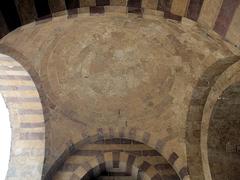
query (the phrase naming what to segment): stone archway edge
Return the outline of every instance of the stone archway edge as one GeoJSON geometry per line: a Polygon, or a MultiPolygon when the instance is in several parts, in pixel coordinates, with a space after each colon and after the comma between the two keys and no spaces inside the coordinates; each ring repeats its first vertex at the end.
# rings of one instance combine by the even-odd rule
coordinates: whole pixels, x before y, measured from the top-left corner
{"type": "Polygon", "coordinates": [[[8,56],[2,55],[0,53],[0,91],[5,101],[9,110],[12,132],[11,155],[9,165],[8,173],[6,179],[34,179],[41,180],[44,159],[45,149],[45,125],[41,101],[38,92],[32,79],[26,70],[14,59],[8,56]]]}
{"type": "MultiPolygon", "coordinates": [[[[84,177],[90,170],[100,166],[102,164],[106,164],[104,165],[108,167],[106,168],[113,168],[113,164],[114,160],[113,156],[113,152],[107,152],[102,155],[100,155],[89,161],[85,162],[81,165],[73,172],[71,178],[69,179],[80,179],[84,177]]],[[[123,170],[127,172],[137,179],[139,170],[141,169],[141,163],[145,162],[142,160],[137,160],[139,159],[135,156],[124,152],[120,152],[119,157],[119,163],[124,164],[123,170]]],[[[158,171],[151,165],[145,170],[143,170],[143,179],[150,179],[148,180],[155,179],[161,179],[161,176],[160,176],[158,171]]]]}
{"type": "Polygon", "coordinates": [[[75,149],[77,149],[83,145],[87,143],[95,142],[95,141],[104,139],[121,138],[129,139],[141,142],[151,147],[160,153],[174,169],[176,171],[180,178],[185,180],[189,179],[189,175],[187,166],[186,161],[184,157],[177,154],[176,152],[172,151],[172,149],[177,149],[177,147],[173,147],[171,143],[172,141],[176,141],[175,137],[168,135],[160,139],[158,137],[156,134],[147,132],[134,128],[127,128],[123,127],[121,128],[115,128],[117,129],[109,128],[102,128],[94,129],[90,132],[82,133],[82,136],[72,142],[61,155],[53,164],[50,170],[46,174],[45,179],[50,178],[56,171],[59,167],[70,155],[74,153],[75,149]]]}
{"type": "Polygon", "coordinates": [[[201,141],[200,139],[201,147],[202,160],[203,166],[203,170],[205,178],[205,179],[209,180],[212,179],[209,165],[208,154],[208,149],[207,145],[208,137],[208,131],[210,119],[213,109],[218,99],[221,95],[224,90],[232,84],[233,84],[240,81],[240,61],[238,61],[232,65],[225,70],[218,78],[214,85],[212,87],[208,95],[208,97],[204,107],[202,120],[201,127],[201,141]]]}

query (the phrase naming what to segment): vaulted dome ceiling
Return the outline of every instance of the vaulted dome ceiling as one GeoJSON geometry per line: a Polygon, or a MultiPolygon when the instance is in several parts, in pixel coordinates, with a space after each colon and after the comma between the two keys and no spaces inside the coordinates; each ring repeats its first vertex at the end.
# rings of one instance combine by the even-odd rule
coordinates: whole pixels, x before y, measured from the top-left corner
{"type": "MultiPolygon", "coordinates": [[[[209,0],[200,1],[194,0],[178,2],[179,0],[166,1],[162,0],[129,0],[109,1],[105,0],[67,1],[60,0],[50,1],[8,1],[8,4],[1,5],[0,21],[1,25],[0,32],[3,37],[0,41],[0,52],[7,54],[20,62],[29,73],[34,81],[40,95],[44,112],[46,131],[46,150],[43,177],[53,176],[56,171],[62,172],[61,166],[74,156],[75,150],[81,151],[82,145],[93,146],[106,143],[106,139],[116,138],[125,142],[124,138],[134,140],[150,147],[160,154],[165,166],[172,167],[171,172],[183,179],[207,179],[208,173],[217,174],[218,170],[211,158],[208,165],[208,149],[210,157],[220,144],[215,142],[219,127],[225,128],[225,121],[219,126],[212,122],[218,121],[217,117],[222,105],[229,102],[211,98],[211,92],[225,91],[231,81],[235,83],[239,80],[238,70],[239,54],[238,44],[240,41],[239,34],[239,1],[225,0],[221,3],[209,0]],[[208,107],[215,107],[213,116],[206,118],[209,114],[208,107]],[[208,124],[212,131],[208,134],[208,124]],[[212,102],[217,101],[216,106],[212,102]],[[232,67],[236,68],[229,72],[232,67]]],[[[80,172],[81,168],[74,169],[72,165],[66,165],[71,171],[71,177],[80,172]]],[[[34,129],[34,138],[44,139],[44,133],[38,134],[38,129],[34,129]]],[[[116,155],[113,147],[110,155],[113,162],[116,155]]],[[[221,97],[228,97],[233,92],[228,90],[221,97]]],[[[9,69],[7,62],[3,61],[3,68],[9,69]]],[[[231,103],[226,111],[236,106],[231,103]]],[[[14,78],[19,78],[19,72],[15,72],[14,78]]],[[[221,138],[231,139],[223,134],[221,138]]],[[[29,108],[39,108],[40,101],[38,105],[29,108]]],[[[8,80],[0,78],[0,82],[8,80]]],[[[29,82],[23,82],[24,86],[29,82]]],[[[113,140],[109,142],[115,145],[113,140]]],[[[121,159],[118,153],[117,158],[121,159]]]]}

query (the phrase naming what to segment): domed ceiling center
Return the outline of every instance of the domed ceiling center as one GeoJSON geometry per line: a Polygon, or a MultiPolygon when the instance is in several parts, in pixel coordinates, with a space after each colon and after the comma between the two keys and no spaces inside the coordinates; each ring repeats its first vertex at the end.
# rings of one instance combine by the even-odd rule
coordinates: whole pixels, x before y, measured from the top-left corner
{"type": "MultiPolygon", "coordinates": [[[[88,121],[105,124],[117,123],[124,124],[134,119],[151,122],[156,121],[160,118],[163,109],[170,107],[174,99],[171,92],[182,86],[182,90],[187,87],[183,84],[178,84],[177,78],[186,78],[190,83],[194,77],[193,74],[198,73],[198,62],[196,59],[202,60],[209,49],[216,50],[220,46],[204,38],[200,35],[187,33],[177,24],[173,22],[162,21],[132,17],[96,16],[91,16],[87,18],[83,17],[68,21],[64,28],[59,26],[57,30],[62,29],[63,33],[59,33],[52,41],[52,48],[46,53],[41,72],[43,75],[43,84],[52,103],[56,105],[57,110],[73,120],[84,124],[88,121]]],[[[171,116],[175,116],[175,112],[171,112],[171,116]]],[[[188,93],[185,90],[181,93],[188,93]]]]}

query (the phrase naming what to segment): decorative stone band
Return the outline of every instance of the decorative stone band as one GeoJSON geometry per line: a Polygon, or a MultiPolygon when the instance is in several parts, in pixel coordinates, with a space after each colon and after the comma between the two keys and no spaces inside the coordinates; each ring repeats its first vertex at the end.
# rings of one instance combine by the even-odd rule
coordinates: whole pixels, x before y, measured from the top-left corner
{"type": "MultiPolygon", "coordinates": [[[[118,1],[100,0],[94,0],[90,2],[86,2],[85,0],[80,0],[82,1],[76,1],[76,3],[71,5],[67,2],[65,3],[67,7],[59,8],[62,10],[66,9],[67,13],[71,16],[77,13],[79,8],[89,8],[91,13],[104,13],[105,8],[108,7],[121,7],[119,6],[125,7],[126,11],[126,12],[131,13],[142,14],[143,10],[146,9],[156,10],[160,10],[164,13],[166,18],[171,18],[180,20],[182,16],[174,14],[175,10],[171,10],[172,2],[176,0],[171,1],[163,0],[156,0],[152,1],[144,0],[123,0],[116,2],[118,1]]],[[[186,11],[186,7],[187,3],[183,3],[185,4],[180,11],[182,12],[186,11]]],[[[53,11],[53,17],[54,15],[55,14],[61,14],[61,12],[57,11],[53,11]]],[[[179,13],[182,15],[185,13],[179,13]]],[[[179,10],[175,12],[178,13],[179,10]]]]}
{"type": "MultiPolygon", "coordinates": [[[[79,16],[102,16],[113,15],[132,16],[136,16],[137,18],[154,19],[156,20],[165,18],[166,19],[171,19],[171,21],[179,24],[180,25],[191,27],[191,26],[195,26],[198,24],[197,22],[185,17],[175,16],[169,12],[165,12],[160,9],[142,8],[139,10],[129,11],[127,6],[91,6],[89,7],[83,7],[75,9],[67,10],[54,13],[52,17],[49,18],[36,21],[25,26],[22,26],[19,28],[17,30],[26,28],[35,24],[40,24],[51,21],[58,21],[62,19],[63,18],[69,18],[69,19],[78,17],[79,16]]],[[[203,28],[203,29],[209,36],[213,36],[218,38],[221,39],[221,36],[217,34],[216,33],[212,28],[203,28]]]]}
{"type": "Polygon", "coordinates": [[[173,14],[168,11],[164,11],[161,9],[155,9],[139,7],[140,8],[135,7],[121,6],[92,6],[88,7],[84,7],[73,9],[61,11],[53,14],[53,16],[49,18],[36,21],[36,23],[48,22],[49,21],[55,17],[66,15],[68,18],[72,18],[76,17],[80,14],[99,15],[103,15],[107,13],[112,13],[130,15],[137,15],[138,17],[142,17],[145,15],[156,15],[160,17],[164,17],[167,19],[171,19],[179,21],[183,20],[182,19],[182,17],[173,14]]]}
{"type": "MultiPolygon", "coordinates": [[[[68,157],[72,155],[75,151],[85,144],[95,142],[99,140],[117,138],[123,138],[132,140],[140,142],[145,144],[159,152],[168,162],[174,169],[178,174],[181,179],[188,179],[189,177],[187,165],[186,166],[185,154],[178,155],[177,150],[179,150],[180,146],[176,147],[176,136],[170,135],[166,132],[162,138],[158,137],[162,135],[151,133],[145,132],[135,128],[115,128],[117,129],[109,128],[99,128],[90,132],[86,132],[82,133],[82,137],[78,137],[81,139],[72,140],[71,144],[68,147],[56,161],[52,163],[51,168],[46,172],[45,179],[50,178],[65,161],[68,157]],[[172,149],[176,149],[176,152],[173,152],[172,149]]],[[[184,148],[186,146],[183,144],[184,148]]]]}
{"type": "Polygon", "coordinates": [[[6,103],[9,110],[12,130],[12,139],[11,154],[7,179],[16,179],[20,180],[33,179],[40,180],[42,175],[42,171],[44,158],[45,148],[45,128],[42,107],[38,92],[33,81],[30,76],[27,72],[20,64],[10,57],[5,55],[0,54],[0,92],[4,99],[6,103]]]}
{"type": "MultiPolygon", "coordinates": [[[[83,0],[67,1],[63,0],[53,1],[40,1],[35,0],[34,2],[30,3],[27,1],[21,1],[16,4],[17,10],[20,17],[15,17],[21,19],[21,25],[34,21],[34,19],[41,21],[46,21],[53,17],[64,13],[69,15],[69,17],[74,17],[78,13],[79,9],[86,9],[93,14],[100,13],[98,14],[103,14],[108,7],[120,7],[125,8],[125,12],[138,14],[140,16],[147,10],[157,10],[161,11],[165,18],[174,19],[180,21],[184,16],[197,22],[201,25],[214,30],[216,32],[236,46],[239,46],[238,29],[238,19],[240,10],[239,6],[240,4],[239,0],[220,0],[216,1],[208,0],[138,0],[83,0]]],[[[3,31],[2,35],[8,32],[7,24],[3,25],[3,31]]]]}
{"type": "Polygon", "coordinates": [[[97,157],[88,162],[88,161],[83,163],[74,171],[70,179],[73,180],[78,180],[84,177],[91,171],[93,172],[95,177],[97,177],[101,172],[101,167],[105,167],[107,171],[111,171],[114,167],[114,164],[117,162],[119,163],[119,167],[122,172],[126,172],[130,174],[137,179],[137,178],[149,180],[158,180],[162,179],[158,172],[152,165],[145,161],[136,157],[136,156],[124,152],[120,152],[116,161],[115,157],[114,152],[108,152],[101,155],[97,157]]]}

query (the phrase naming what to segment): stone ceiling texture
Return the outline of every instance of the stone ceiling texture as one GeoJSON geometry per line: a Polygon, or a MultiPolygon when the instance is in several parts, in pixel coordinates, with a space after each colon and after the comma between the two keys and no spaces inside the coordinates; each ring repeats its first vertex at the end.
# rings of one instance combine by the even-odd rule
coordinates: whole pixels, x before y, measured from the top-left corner
{"type": "MultiPolygon", "coordinates": [[[[203,111],[209,93],[220,75],[239,60],[239,49],[233,46],[234,42],[230,43],[222,40],[222,37],[228,38],[232,31],[232,38],[238,42],[235,29],[239,22],[235,21],[239,1],[232,1],[232,18],[223,21],[228,23],[223,26],[212,23],[207,24],[212,28],[207,28],[185,17],[181,17],[181,13],[186,14],[189,18],[203,22],[211,22],[205,18],[215,19],[217,23],[221,23],[222,14],[226,13],[225,0],[218,6],[211,1],[190,1],[188,10],[181,11],[177,2],[173,0],[168,3],[164,1],[109,1],[79,1],[68,1],[65,5],[72,10],[58,12],[49,17],[49,9],[43,3],[33,9],[40,15],[37,21],[21,27],[3,37],[0,41],[0,52],[8,55],[20,62],[29,73],[34,81],[39,92],[43,106],[46,129],[46,149],[43,176],[53,173],[59,165],[69,157],[74,149],[91,140],[96,141],[100,138],[126,138],[141,142],[157,151],[173,168],[181,179],[204,179],[200,143],[201,130],[203,111]],[[219,8],[215,17],[205,16],[206,4],[219,8]],[[110,3],[117,6],[102,6],[110,3]],[[73,9],[78,6],[83,8],[73,9]],[[193,11],[196,7],[199,11],[193,11]],[[228,29],[218,29],[223,27],[228,29]]],[[[64,11],[63,4],[58,1],[53,2],[49,7],[64,11]],[[56,3],[62,6],[55,7],[56,3]]],[[[1,22],[5,16],[2,10],[1,22]]],[[[232,77],[227,73],[226,79],[232,77]]],[[[24,21],[21,16],[20,21],[24,21]]]]}

